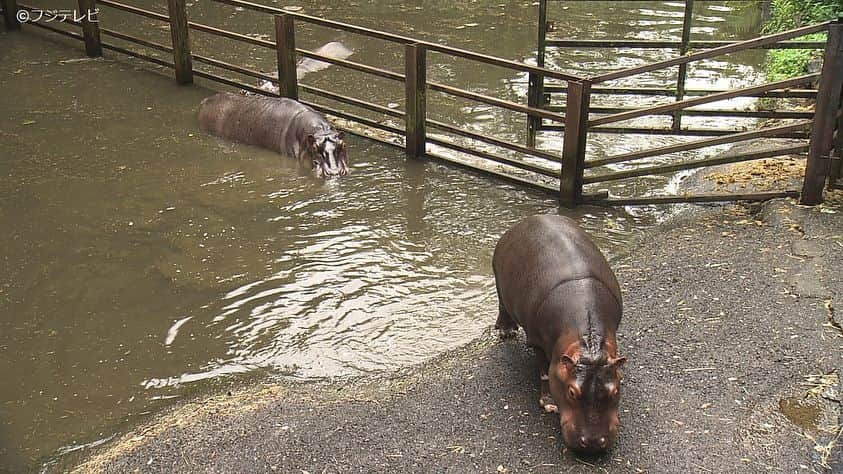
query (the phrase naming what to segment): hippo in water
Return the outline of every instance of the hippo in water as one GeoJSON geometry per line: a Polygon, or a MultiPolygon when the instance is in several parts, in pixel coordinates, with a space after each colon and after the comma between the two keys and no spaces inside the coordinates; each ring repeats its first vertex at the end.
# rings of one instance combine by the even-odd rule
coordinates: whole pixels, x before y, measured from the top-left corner
{"type": "Polygon", "coordinates": [[[561,216],[543,215],[529,217],[518,222],[501,237],[494,251],[493,266],[499,301],[499,313],[496,325],[503,337],[514,335],[520,325],[524,328],[528,345],[534,348],[541,381],[540,405],[547,411],[559,413],[564,444],[572,449],[591,454],[602,452],[613,446],[619,426],[618,410],[620,394],[621,368],[626,360],[617,353],[616,331],[622,314],[621,292],[616,278],[602,254],[588,236],[573,220],[561,216]]]}
{"type": "Polygon", "coordinates": [[[317,111],[292,99],[222,92],[207,98],[201,102],[198,118],[200,128],[210,133],[227,139],[270,149],[294,157],[302,164],[311,168],[318,177],[344,176],[348,174],[347,155],[344,142],[344,134],[336,129],[317,111]]]}

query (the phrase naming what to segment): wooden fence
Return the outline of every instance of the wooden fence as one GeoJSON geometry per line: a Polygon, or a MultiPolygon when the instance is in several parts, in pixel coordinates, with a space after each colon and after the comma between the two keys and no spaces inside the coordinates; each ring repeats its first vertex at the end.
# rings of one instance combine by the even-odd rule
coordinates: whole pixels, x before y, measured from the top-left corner
{"type": "MultiPolygon", "coordinates": [[[[827,176],[840,176],[840,160],[830,159],[835,130],[840,125],[839,107],[843,74],[843,53],[840,48],[842,22],[830,22],[737,43],[695,44],[683,38],[680,48],[715,47],[653,64],[588,78],[546,69],[541,60],[537,66],[241,0],[216,0],[212,1],[272,15],[277,41],[270,41],[188,20],[184,0],[168,0],[168,15],[112,0],[78,0],[81,11],[104,6],[170,24],[172,44],[163,44],[119,32],[85,18],[65,23],[81,28],[81,33],[38,21],[30,25],[84,41],[87,55],[95,57],[107,49],[174,69],[178,84],[191,84],[195,76],[264,95],[268,93],[245,82],[198,67],[196,63],[250,78],[278,82],[280,96],[296,98],[320,111],[365,127],[341,127],[350,132],[405,149],[409,157],[431,157],[553,193],[566,205],[594,202],[631,205],[664,202],[762,199],[794,193],[783,192],[736,195],[680,196],[598,200],[583,194],[583,185],[793,153],[809,152],[808,169],[802,193],[804,203],[820,201],[827,176]],[[768,84],[727,91],[693,91],[684,89],[684,78],[674,91],[599,85],[612,80],[676,66],[737,51],[783,44],[790,48],[802,43],[785,41],[818,31],[829,31],[823,72],[768,84]],[[426,105],[429,90],[525,114],[536,131],[554,131],[564,133],[562,152],[539,150],[529,142],[524,145],[427,118],[426,105]],[[730,98],[762,96],[789,97],[817,97],[819,104],[815,114],[796,111],[766,112],[768,118],[803,119],[796,123],[747,132],[734,130],[692,130],[679,127],[681,115],[721,113],[689,109],[698,105],[730,98]],[[530,90],[524,104],[427,80],[429,51],[529,74],[530,90]],[[348,60],[330,58],[295,46],[297,21],[376,39],[404,47],[403,73],[348,60]],[[298,55],[404,84],[404,111],[297,82],[295,64],[298,55]],[[804,137],[810,128],[811,144],[625,171],[613,171],[609,165],[729,143],[768,137],[804,137]],[[197,31],[276,51],[279,77],[191,52],[189,31],[197,31]],[[586,145],[590,133],[660,133],[706,136],[710,138],[645,151],[586,160],[586,145]],[[601,93],[659,95],[670,93],[675,102],[641,109],[591,107],[590,96],[601,93]],[[404,128],[299,97],[299,92],[337,102],[403,122],[404,128]],[[674,116],[673,127],[665,130],[616,125],[632,118],[665,114],[674,116]],[[102,35],[172,55],[171,61],[101,40],[102,35]],[[545,93],[566,93],[565,106],[559,110],[548,109],[542,99],[545,93]],[[469,155],[485,164],[481,165],[438,152],[438,148],[469,155]],[[819,91],[796,88],[820,79],[819,91]],[[489,152],[487,144],[507,153],[489,152]],[[443,133],[432,137],[429,128],[443,133]],[[371,128],[382,133],[367,133],[371,128]]],[[[19,28],[14,12],[36,8],[10,0],[1,0],[7,29],[19,28]]],[[[566,43],[562,40],[544,39],[545,46],[608,47],[606,42],[566,43]]],[[[540,9],[546,13],[546,0],[540,1],[540,9]]],[[[840,157],[840,139],[835,142],[840,157]]]]}

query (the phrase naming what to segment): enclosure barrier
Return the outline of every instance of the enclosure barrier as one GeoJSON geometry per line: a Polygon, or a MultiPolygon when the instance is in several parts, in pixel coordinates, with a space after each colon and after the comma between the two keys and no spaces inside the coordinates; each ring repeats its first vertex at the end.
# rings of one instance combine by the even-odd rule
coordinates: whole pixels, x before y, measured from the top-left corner
{"type": "MultiPolygon", "coordinates": [[[[168,15],[110,0],[78,0],[81,10],[104,6],[170,24],[172,45],[165,45],[102,27],[99,22],[67,21],[83,30],[81,34],[44,23],[31,25],[84,41],[88,56],[99,56],[104,48],[174,69],[179,84],[190,84],[195,76],[259,94],[268,94],[255,86],[196,67],[193,62],[256,79],[278,82],[280,96],[299,98],[299,91],[384,116],[382,121],[307,100],[300,101],[324,113],[386,133],[379,136],[339,124],[340,129],[394,146],[403,147],[409,157],[427,156],[556,194],[565,206],[591,202],[616,205],[756,199],[797,195],[795,191],[715,195],[636,197],[621,199],[601,199],[601,194],[585,195],[582,188],[586,185],[783,155],[808,153],[808,166],[802,192],[803,203],[820,201],[827,176],[831,187],[840,175],[841,141],[839,131],[841,122],[840,105],[843,58],[841,50],[841,21],[824,23],[740,42],[692,42],[689,37],[692,0],[687,0],[681,42],[568,40],[547,39],[547,0],[540,0],[539,52],[536,66],[241,0],[213,0],[220,3],[270,14],[274,16],[276,41],[269,41],[188,20],[183,0],[168,0],[168,15]],[[753,48],[789,48],[820,47],[825,45],[823,72],[757,86],[725,91],[689,90],[685,88],[687,65],[694,61],[753,48]],[[427,80],[429,51],[529,74],[527,105],[427,80]],[[295,47],[296,21],[353,33],[404,47],[404,74],[356,62],[332,58],[295,47]],[[544,68],[545,47],[677,47],[682,54],[677,58],[592,77],[581,77],[544,68]],[[527,143],[523,145],[428,118],[426,106],[430,90],[525,114],[529,125],[527,143]],[[297,55],[404,84],[404,111],[296,82],[295,66],[297,55]],[[193,30],[276,51],[279,77],[191,52],[188,31],[193,30]],[[670,134],[709,137],[691,142],[586,161],[586,142],[590,133],[629,133],[670,134]],[[648,158],[760,138],[805,138],[810,128],[810,142],[714,158],[621,170],[612,166],[648,158]],[[695,109],[691,107],[736,97],[779,97],[818,98],[816,113],[794,110],[740,111],[695,109]],[[753,131],[681,128],[681,116],[727,116],[799,121],[753,131]],[[620,87],[606,82],[679,65],[676,89],[620,87]],[[597,107],[589,105],[593,94],[669,96],[674,102],[645,108],[597,107]],[[537,131],[560,131],[564,133],[562,155],[534,148],[537,131]],[[617,123],[648,116],[672,116],[670,129],[636,127],[617,123]],[[172,62],[100,40],[102,35],[172,55],[172,62]],[[498,169],[467,163],[436,152],[427,145],[448,149],[499,165],[498,169]],[[518,154],[506,155],[458,142],[452,135],[518,154]],[[828,42],[787,41],[818,31],[828,31],[828,42]],[[565,107],[549,106],[548,94],[565,92],[565,107]],[[442,137],[431,136],[430,129],[442,131],[442,137]],[[388,121],[403,120],[403,128],[388,121]],[[818,90],[809,87],[818,78],[818,90]],[[707,49],[684,55],[697,47],[707,49]],[[558,178],[558,187],[547,183],[558,178]],[[545,79],[559,81],[547,85],[545,79]]],[[[7,29],[20,27],[14,15],[18,9],[33,10],[33,6],[16,4],[16,0],[1,0],[7,29]]]]}
{"type": "MultiPolygon", "coordinates": [[[[570,166],[577,176],[568,176],[570,194],[563,191],[563,200],[574,203],[584,202],[581,185],[587,185],[779,156],[808,154],[807,167],[801,194],[803,204],[820,203],[827,178],[832,187],[840,175],[840,100],[843,78],[843,54],[839,43],[843,21],[827,22],[738,42],[689,40],[694,0],[686,0],[681,41],[619,40],[572,40],[548,38],[547,0],[540,0],[539,11],[537,65],[544,66],[546,49],[551,47],[678,48],[681,55],[671,59],[585,78],[587,95],[577,100],[588,104],[590,94],[666,96],[673,102],[648,107],[636,108],[587,106],[589,116],[585,133],[570,134],[586,141],[590,133],[609,133],[698,136],[711,138],[591,160],[579,155],[575,160],[583,166],[570,166]],[[730,90],[686,90],[688,63],[744,50],[764,48],[825,48],[822,72],[745,88],[730,90]],[[809,138],[810,142],[692,161],[675,161],[669,164],[646,166],[639,160],[761,138],[809,138]],[[795,110],[740,110],[698,109],[693,107],[738,97],[816,98],[817,106],[814,112],[795,110]],[[694,129],[681,127],[682,116],[714,116],[774,119],[784,124],[752,131],[729,129],[694,129]],[[678,66],[676,89],[620,87],[609,82],[678,66]],[[626,121],[659,115],[672,117],[670,127],[660,128],[635,126],[626,121]],[[795,38],[822,31],[828,31],[828,41],[800,41],[795,38]],[[636,164],[634,170],[611,165],[636,164]],[[819,84],[817,89],[810,88],[817,80],[819,84]]],[[[582,96],[583,92],[568,86],[545,84],[544,77],[537,75],[530,83],[528,95],[536,106],[572,115],[571,95],[582,96]],[[567,105],[563,107],[550,105],[551,93],[567,93],[567,105]]],[[[715,196],[634,197],[604,200],[608,204],[642,204],[664,202],[714,200],[715,196]]],[[[535,144],[536,132],[563,130],[561,126],[544,124],[540,118],[530,117],[528,121],[528,144],[535,144]]],[[[800,195],[795,190],[766,193],[751,193],[751,198],[767,199],[771,197],[800,195]]],[[[746,199],[748,194],[719,195],[720,200],[746,199]]],[[[577,148],[584,154],[584,144],[577,148]]]]}

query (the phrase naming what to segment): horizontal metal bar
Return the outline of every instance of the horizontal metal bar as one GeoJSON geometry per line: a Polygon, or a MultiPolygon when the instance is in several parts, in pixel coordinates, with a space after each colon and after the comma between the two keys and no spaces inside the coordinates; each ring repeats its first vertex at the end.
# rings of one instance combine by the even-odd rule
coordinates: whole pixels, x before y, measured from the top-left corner
{"type": "Polygon", "coordinates": [[[539,108],[532,107],[501,99],[481,94],[476,93],[434,82],[427,82],[428,89],[448,94],[473,100],[490,105],[501,107],[506,109],[525,113],[529,116],[539,117],[560,122],[564,122],[565,116],[555,112],[539,108]]]}
{"type": "Polygon", "coordinates": [[[270,97],[274,97],[268,92],[253,86],[249,85],[208,72],[197,69],[194,68],[193,73],[195,76],[207,79],[251,92],[257,94],[270,97]]]}
{"type": "Polygon", "coordinates": [[[168,22],[169,18],[167,14],[163,14],[129,5],[110,0],[98,0],[96,5],[105,5],[120,10],[146,17],[162,21],[168,22]]]}
{"type": "Polygon", "coordinates": [[[798,77],[745,88],[737,89],[711,95],[693,98],[662,105],[634,110],[621,113],[615,114],[589,121],[589,126],[595,126],[627,120],[638,117],[683,109],[694,106],[728,99],[742,96],[747,93],[764,92],[762,91],[784,88],[805,83],[819,77],[819,72],[798,77]]]}
{"type": "Polygon", "coordinates": [[[684,203],[704,203],[723,202],[746,201],[764,201],[772,199],[790,197],[792,198],[799,197],[799,192],[794,190],[789,191],[734,194],[685,195],[665,196],[656,196],[633,198],[613,198],[602,200],[597,200],[590,203],[601,206],[626,206],[649,205],[684,203]]]}
{"type": "MultiPolygon", "coordinates": [[[[684,136],[715,137],[726,136],[744,132],[747,130],[721,129],[689,129],[685,128],[676,130],[672,129],[641,127],[614,127],[602,126],[589,129],[589,133],[624,134],[658,135],[667,136],[684,136]]],[[[803,132],[796,133],[783,133],[775,136],[775,138],[791,138],[798,139],[807,138],[807,133],[803,132]]],[[[564,131],[564,126],[549,125],[540,127],[540,131],[564,131]]]]}
{"type": "Polygon", "coordinates": [[[401,128],[396,127],[389,125],[380,123],[374,120],[370,119],[351,113],[332,109],[326,106],[309,101],[299,100],[302,103],[311,107],[320,112],[362,124],[371,127],[399,135],[404,137],[405,131],[401,128]]]}
{"type": "MultiPolygon", "coordinates": [[[[670,96],[671,97],[676,97],[676,89],[658,88],[636,87],[593,87],[591,91],[592,95],[596,94],[613,95],[670,96]]],[[[748,94],[747,97],[801,98],[815,98],[818,91],[811,89],[791,89],[789,90],[776,90],[753,94],[748,94]]],[[[685,91],[685,96],[701,96],[725,92],[727,92],[723,90],[690,89],[685,91]]],[[[567,93],[567,86],[552,84],[545,84],[544,91],[550,93],[567,93]]]]}
{"type": "Polygon", "coordinates": [[[686,162],[656,166],[583,177],[583,183],[588,184],[618,180],[650,175],[655,175],[675,172],[685,170],[760,159],[768,158],[785,155],[806,153],[808,149],[808,144],[776,149],[770,149],[747,153],[705,159],[686,162]]]}
{"type": "MultiPolygon", "coordinates": [[[[638,40],[581,40],[559,39],[546,39],[546,46],[562,48],[570,47],[589,48],[619,48],[642,49],[679,49],[682,45],[682,41],[638,40]]],[[[826,46],[824,41],[785,41],[755,46],[759,49],[822,49],[826,46]]],[[[722,41],[700,41],[690,42],[688,46],[691,49],[707,49],[736,44],[737,42],[726,40],[722,41]]]]}
{"type": "Polygon", "coordinates": [[[319,88],[303,84],[299,84],[299,88],[306,92],[340,102],[355,106],[372,111],[404,120],[405,115],[404,111],[389,108],[381,105],[354,98],[349,97],[338,94],[319,88]]]}
{"type": "Polygon", "coordinates": [[[293,12],[242,0],[212,0],[217,2],[261,12],[275,14],[286,14],[304,22],[337,29],[401,44],[410,44],[415,43],[429,50],[506,68],[535,73],[550,78],[562,80],[573,80],[578,81],[584,79],[577,76],[534,66],[519,62],[495,57],[462,49],[424,41],[413,38],[325,19],[297,12],[293,12]]]}
{"type": "Polygon", "coordinates": [[[192,54],[192,56],[196,61],[211,65],[216,67],[267,81],[271,81],[277,82],[277,78],[262,72],[256,71],[212,58],[196,54],[192,54]]]}
{"type": "Polygon", "coordinates": [[[633,76],[643,73],[700,60],[757,47],[764,45],[802,36],[828,29],[829,21],[817,24],[760,37],[698,52],[663,61],[591,77],[590,80],[596,83],[633,76]]]}
{"type": "Polygon", "coordinates": [[[549,186],[543,183],[529,180],[490,169],[476,167],[456,160],[447,156],[428,151],[425,155],[425,157],[437,160],[447,165],[457,167],[464,170],[482,175],[490,176],[503,181],[521,186],[526,186],[534,190],[553,196],[558,196],[558,187],[553,186],[549,186]]]}
{"type": "MultiPolygon", "coordinates": [[[[56,33],[76,39],[85,41],[82,34],[70,31],[55,27],[44,22],[30,22],[26,25],[31,25],[37,27],[56,33]]],[[[30,11],[36,9],[33,7],[27,7],[21,4],[17,4],[19,8],[23,8],[30,11]]],[[[105,44],[102,45],[105,47],[105,44]]]]}
{"type": "MultiPolygon", "coordinates": [[[[682,116],[723,117],[765,118],[788,119],[808,119],[813,118],[814,114],[813,112],[790,110],[738,110],[686,109],[681,111],[682,116]]],[[[621,113],[638,109],[617,107],[592,107],[588,110],[592,113],[603,114],[621,113]]],[[[561,106],[550,106],[551,110],[565,111],[567,107],[561,106]]],[[[672,116],[674,112],[663,112],[652,115],[661,115],[672,116]]]]}
{"type": "Polygon", "coordinates": [[[389,79],[403,82],[405,78],[403,74],[398,73],[355,62],[342,59],[334,58],[316,53],[307,50],[296,48],[296,51],[303,56],[339,66],[389,79]]]}
{"type": "Polygon", "coordinates": [[[147,47],[158,50],[163,52],[172,53],[172,47],[162,44],[146,40],[105,28],[100,27],[100,32],[105,35],[131,42],[147,47]]]}
{"type": "Polygon", "coordinates": [[[250,36],[199,23],[190,21],[188,23],[189,28],[196,30],[223,37],[270,49],[276,49],[276,45],[275,42],[254,38],[250,36]]]}
{"type": "Polygon", "coordinates": [[[699,140],[690,142],[617,155],[595,160],[585,161],[585,169],[616,163],[626,162],[653,156],[659,156],[713,146],[739,142],[753,139],[774,137],[808,128],[812,122],[804,122],[797,124],[786,125],[736,133],[715,138],[699,140]]]}
{"type": "MultiPolygon", "coordinates": [[[[453,134],[480,141],[521,153],[543,158],[557,163],[561,163],[561,156],[556,155],[544,151],[531,148],[515,143],[464,130],[452,125],[429,119],[425,121],[428,125],[453,134]]],[[[553,176],[558,177],[560,170],[555,170],[553,176]]]]}
{"type": "Polygon", "coordinates": [[[480,150],[465,147],[455,143],[433,137],[428,135],[426,139],[427,143],[431,143],[454,150],[490,160],[502,164],[514,167],[526,171],[531,172],[550,177],[559,178],[559,171],[550,170],[517,160],[512,159],[480,150]]]}

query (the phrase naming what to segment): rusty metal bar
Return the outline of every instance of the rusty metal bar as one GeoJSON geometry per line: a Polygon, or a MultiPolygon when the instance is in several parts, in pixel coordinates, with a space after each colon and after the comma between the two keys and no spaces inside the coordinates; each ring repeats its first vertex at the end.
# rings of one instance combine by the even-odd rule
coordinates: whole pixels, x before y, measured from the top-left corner
{"type": "MultiPolygon", "coordinates": [[[[641,49],[678,49],[682,46],[682,41],[638,40],[572,40],[557,38],[546,39],[546,46],[560,48],[570,47],[585,48],[618,48],[641,49]]],[[[822,49],[826,43],[821,41],[786,41],[777,43],[756,46],[755,49],[822,49]]],[[[693,41],[688,43],[688,49],[708,49],[737,44],[733,41],[723,40],[721,41],[693,41]]]]}
{"type": "MultiPolygon", "coordinates": [[[[538,25],[536,61],[537,66],[541,67],[545,67],[545,41],[547,33],[547,0],[539,0],[538,25]]],[[[543,99],[544,95],[542,86],[544,81],[543,76],[533,73],[528,73],[528,106],[533,107],[541,107],[543,105],[543,99]]],[[[536,144],[536,136],[541,124],[541,118],[533,115],[527,115],[527,132],[526,143],[528,147],[535,148],[536,144]]]]}
{"type": "Polygon", "coordinates": [[[305,57],[316,59],[328,63],[354,70],[397,81],[404,81],[404,75],[387,70],[374,67],[359,63],[341,59],[333,58],[306,50],[300,49],[295,49],[298,53],[305,57]]]}
{"type": "Polygon", "coordinates": [[[98,57],[102,56],[102,51],[99,26],[98,21],[92,21],[91,15],[96,15],[96,0],[78,0],[79,14],[82,15],[81,24],[84,39],[86,54],[90,57],[98,57]]]}
{"type": "MultiPolygon", "coordinates": [[[[611,127],[604,126],[600,127],[589,128],[589,132],[611,134],[630,134],[653,135],[676,136],[703,137],[721,137],[744,132],[747,130],[727,129],[692,129],[684,128],[677,131],[667,128],[631,127],[611,127]]],[[[776,138],[786,138],[801,139],[808,138],[807,132],[800,132],[798,133],[784,133],[776,136],[776,138]]],[[[549,125],[551,126],[543,126],[542,130],[559,131],[563,131],[565,127],[549,125]]]]}
{"type": "Polygon", "coordinates": [[[325,106],[312,102],[304,100],[298,100],[302,103],[311,107],[320,112],[354,122],[360,123],[364,125],[401,136],[404,136],[405,131],[397,127],[380,123],[374,120],[350,113],[331,109],[325,106]]]}
{"type": "Polygon", "coordinates": [[[428,137],[427,141],[432,144],[448,148],[457,151],[488,159],[488,160],[545,176],[555,178],[559,177],[559,171],[542,167],[521,161],[498,155],[485,151],[467,147],[448,141],[433,137],[428,137]]]}
{"type": "Polygon", "coordinates": [[[833,136],[843,89],[843,16],[832,24],[829,28],[815,110],[815,115],[810,138],[810,149],[802,189],[800,203],[804,205],[815,205],[821,203],[823,199],[822,193],[825,186],[829,170],[830,156],[833,145],[833,136]]]}
{"type": "Polygon", "coordinates": [[[590,78],[595,84],[611,80],[628,77],[677,65],[753,48],[768,44],[779,42],[787,39],[794,38],[821,31],[826,30],[831,22],[825,22],[779,33],[760,37],[753,39],[734,43],[667,60],[596,76],[590,78]]]}
{"type": "Polygon", "coordinates": [[[198,62],[200,62],[241,74],[260,79],[273,82],[277,82],[277,78],[262,72],[256,71],[222,61],[201,55],[193,54],[193,59],[198,62]]]}
{"type": "Polygon", "coordinates": [[[405,106],[406,152],[409,157],[416,158],[424,156],[426,148],[426,50],[424,46],[417,44],[407,44],[405,48],[405,106]]]}
{"type": "MultiPolygon", "coordinates": [[[[629,95],[652,96],[675,96],[677,90],[673,89],[642,87],[592,87],[592,94],[611,95],[629,95]]],[[[753,94],[748,94],[747,97],[795,98],[815,98],[817,91],[812,89],[791,89],[789,90],[776,90],[753,94]]],[[[722,90],[685,89],[685,96],[701,96],[718,93],[727,92],[722,90]]],[[[566,86],[555,84],[546,84],[544,87],[546,93],[564,93],[568,90],[566,86]]]]}
{"type": "Polygon", "coordinates": [[[589,127],[588,122],[588,114],[590,99],[590,82],[570,82],[567,100],[567,110],[564,134],[562,167],[560,179],[560,203],[566,206],[571,207],[580,203],[582,199],[583,176],[587,136],[589,127]]]}
{"type": "Polygon", "coordinates": [[[404,112],[399,110],[393,109],[366,101],[341,95],[319,88],[302,84],[299,86],[302,91],[340,102],[359,107],[364,109],[383,114],[403,120],[405,116],[404,112]]]}
{"type": "Polygon", "coordinates": [[[168,15],[143,9],[111,0],[98,0],[97,3],[101,5],[105,5],[117,9],[142,16],[166,22],[170,22],[168,15]]]}
{"type": "Polygon", "coordinates": [[[691,169],[762,159],[785,155],[805,153],[808,149],[808,145],[797,145],[784,148],[772,149],[734,155],[716,157],[699,160],[628,170],[604,174],[588,176],[584,177],[584,184],[588,184],[618,180],[650,175],[655,175],[691,169]]]}
{"type": "Polygon", "coordinates": [[[296,61],[295,34],[295,28],[294,17],[286,14],[275,15],[275,27],[278,75],[279,96],[294,99],[298,99],[296,61]]]}
{"type": "Polygon", "coordinates": [[[678,110],[704,104],[743,96],[748,93],[753,93],[782,88],[809,82],[820,75],[815,73],[784,80],[761,85],[738,89],[710,95],[652,107],[644,108],[607,116],[596,119],[589,122],[589,126],[595,126],[627,120],[643,116],[678,110]]]}
{"type": "MultiPolygon", "coordinates": [[[[683,116],[722,117],[726,116],[730,117],[753,118],[798,119],[808,119],[813,118],[813,112],[800,111],[796,110],[740,110],[718,109],[685,109],[681,112],[683,116]]],[[[593,114],[613,114],[636,110],[635,108],[615,107],[591,107],[589,111],[593,114]]],[[[552,106],[549,110],[560,111],[565,111],[565,106],[552,106]]],[[[661,112],[653,115],[672,115],[672,112],[661,112]]]]}
{"type": "Polygon", "coordinates": [[[621,163],[654,156],[658,156],[693,150],[707,147],[745,141],[760,138],[775,137],[807,128],[811,125],[810,121],[801,123],[774,127],[732,134],[720,137],[693,141],[686,143],[655,148],[612,156],[601,159],[588,161],[584,164],[586,169],[617,163],[621,163]]]}
{"type": "Polygon", "coordinates": [[[438,160],[451,166],[455,166],[472,173],[489,176],[510,183],[522,186],[526,186],[534,190],[544,193],[554,195],[558,194],[558,189],[537,181],[533,181],[509,174],[503,173],[492,169],[475,167],[450,157],[433,152],[428,152],[426,157],[438,160]]]}
{"type": "Polygon", "coordinates": [[[268,96],[268,92],[246,84],[211,73],[206,71],[198,70],[193,71],[194,76],[207,79],[251,92],[257,94],[268,96]]]}
{"type": "Polygon", "coordinates": [[[626,206],[689,203],[732,202],[739,201],[764,201],[772,199],[791,197],[799,197],[798,191],[789,190],[791,191],[773,192],[767,192],[732,194],[686,195],[668,196],[656,196],[633,198],[616,198],[594,201],[593,204],[603,206],[626,206]]]}
{"type": "Polygon", "coordinates": [[[135,43],[153,49],[171,54],[172,52],[172,47],[170,46],[146,40],[129,35],[105,28],[100,28],[100,32],[104,35],[135,43]]]}
{"type": "Polygon", "coordinates": [[[263,40],[246,35],[222,29],[199,23],[189,21],[188,26],[195,30],[227,38],[270,49],[275,49],[276,45],[274,42],[263,40]]]}
{"type": "MultiPolygon", "coordinates": [[[[135,58],[144,60],[167,68],[175,69],[175,64],[171,62],[157,58],[152,56],[127,49],[103,42],[101,44],[103,48],[109,50],[121,53],[135,58]]],[[[82,39],[81,35],[77,38],[82,39]]]]}
{"type": "MultiPolygon", "coordinates": [[[[684,55],[688,53],[689,47],[691,26],[693,18],[693,12],[694,0],[685,0],[685,5],[683,21],[682,37],[679,51],[680,55],[684,55]]],[[[682,101],[684,98],[688,67],[688,63],[684,63],[679,65],[677,81],[677,88],[675,97],[676,101],[682,101]]],[[[677,130],[681,128],[681,123],[682,111],[678,110],[673,113],[672,129],[677,130]]]]}
{"type": "Polygon", "coordinates": [[[544,109],[526,106],[513,102],[484,95],[445,85],[439,83],[429,82],[428,89],[448,94],[473,100],[490,105],[496,106],[510,110],[563,123],[565,119],[564,115],[544,109]]]}
{"type": "MultiPolygon", "coordinates": [[[[476,140],[481,141],[497,146],[521,153],[539,157],[558,163],[561,163],[561,157],[544,151],[531,148],[511,142],[460,129],[458,127],[434,120],[428,119],[427,124],[438,129],[457,135],[476,140]]],[[[558,171],[551,176],[558,177],[558,171]]]]}
{"type": "Polygon", "coordinates": [[[20,30],[20,23],[17,16],[19,9],[16,0],[0,0],[0,4],[3,10],[4,24],[7,30],[20,30]]]}

